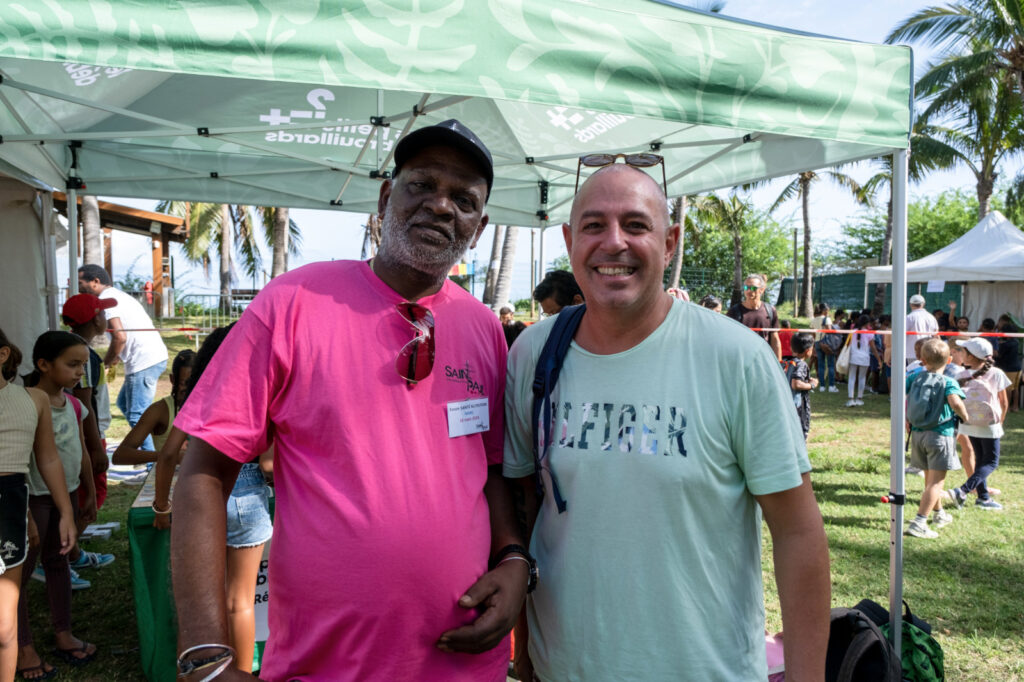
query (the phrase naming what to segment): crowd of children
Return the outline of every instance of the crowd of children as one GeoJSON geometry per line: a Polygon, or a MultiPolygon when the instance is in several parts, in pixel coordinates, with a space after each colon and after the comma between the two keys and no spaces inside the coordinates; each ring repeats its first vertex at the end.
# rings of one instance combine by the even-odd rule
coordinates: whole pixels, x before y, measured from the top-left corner
{"type": "MultiPolygon", "coordinates": [[[[91,585],[73,569],[102,567],[114,561],[114,556],[80,550],[75,538],[93,520],[105,496],[107,463],[105,430],[111,418],[102,362],[86,341],[106,330],[105,301],[87,293],[71,297],[62,309],[63,320],[73,331],[53,331],[42,334],[33,345],[31,374],[22,377],[24,387],[12,383],[23,356],[0,329],[0,443],[0,682],[8,682],[17,676],[29,680],[49,679],[58,673],[58,667],[44,660],[35,646],[29,626],[28,580],[35,577],[44,581],[54,634],[53,656],[70,666],[86,665],[98,654],[95,646],[71,634],[71,592],[91,585]]],[[[243,466],[228,502],[227,533],[228,557],[226,581],[230,630],[238,667],[248,672],[253,658],[255,631],[254,594],[264,547],[272,533],[267,479],[272,475],[272,453],[265,453],[243,466]]],[[[184,454],[186,435],[173,427],[175,416],[230,328],[221,328],[209,335],[198,354],[182,350],[171,365],[172,394],[153,403],[113,453],[114,464],[157,464],[154,527],[170,528],[170,489],[174,468],[184,454]],[[154,450],[143,449],[152,437],[154,450]]]]}

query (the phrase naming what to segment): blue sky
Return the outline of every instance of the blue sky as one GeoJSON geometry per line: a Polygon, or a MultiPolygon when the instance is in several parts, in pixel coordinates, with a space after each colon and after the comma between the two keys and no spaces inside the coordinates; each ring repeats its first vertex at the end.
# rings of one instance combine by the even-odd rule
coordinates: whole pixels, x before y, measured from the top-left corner
{"type": "MultiPolygon", "coordinates": [[[[819,34],[868,42],[880,42],[893,26],[921,8],[937,3],[918,0],[867,0],[860,2],[845,0],[805,0],[780,4],[777,0],[728,0],[722,14],[750,21],[819,34]]],[[[303,234],[303,249],[300,257],[291,261],[291,267],[319,260],[359,258],[366,215],[296,209],[291,216],[301,227],[303,234]]],[[[810,211],[816,240],[834,240],[840,237],[840,225],[859,209],[844,193],[820,184],[813,193],[810,211]]],[[[114,244],[114,277],[120,277],[137,257],[136,273],[149,272],[148,239],[118,234],[114,244]]],[[[934,174],[920,185],[911,187],[911,196],[931,195],[948,188],[961,187],[973,192],[974,177],[965,169],[960,171],[934,174]]],[[[530,239],[528,230],[520,230],[512,286],[511,300],[529,297],[530,239]]],[[[178,287],[193,293],[217,291],[216,266],[211,271],[212,279],[206,280],[201,270],[189,268],[175,246],[172,250],[179,279],[178,287]]],[[[557,228],[545,230],[544,241],[545,263],[565,253],[561,230],[557,228]]],[[[486,265],[494,232],[488,227],[476,248],[468,253],[467,261],[486,265]]],[[[752,194],[756,206],[767,208],[785,184],[785,180],[778,180],[752,194]]],[[[798,201],[776,214],[780,220],[797,222],[798,201]]],[[[102,197],[107,200],[152,210],[156,202],[102,197]]],[[[866,163],[847,171],[856,178],[863,181],[873,173],[866,163]]],[[[931,57],[930,51],[915,47],[915,59],[919,72],[931,57]]],[[[1019,167],[1018,163],[1003,169],[1003,176],[1012,176],[1019,167]]],[[[240,281],[238,287],[251,287],[251,281],[240,281]]],[[[269,271],[269,256],[265,265],[269,271]]]]}

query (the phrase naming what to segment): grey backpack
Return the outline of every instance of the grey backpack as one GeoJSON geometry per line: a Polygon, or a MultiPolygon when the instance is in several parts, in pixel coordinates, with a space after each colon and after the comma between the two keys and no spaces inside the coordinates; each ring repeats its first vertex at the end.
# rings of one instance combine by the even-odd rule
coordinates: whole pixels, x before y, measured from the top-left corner
{"type": "Polygon", "coordinates": [[[932,430],[940,424],[946,403],[946,398],[945,394],[947,382],[944,375],[923,371],[914,376],[907,391],[907,421],[914,427],[920,430],[932,430]]]}

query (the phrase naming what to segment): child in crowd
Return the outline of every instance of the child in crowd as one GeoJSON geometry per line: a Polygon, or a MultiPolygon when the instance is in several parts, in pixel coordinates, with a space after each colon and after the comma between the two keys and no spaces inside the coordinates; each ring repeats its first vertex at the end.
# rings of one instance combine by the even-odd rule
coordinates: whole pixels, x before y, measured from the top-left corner
{"type": "MultiPolygon", "coordinates": [[[[946,342],[950,353],[950,361],[944,372],[945,376],[957,379],[964,372],[963,359],[964,349],[958,345],[956,338],[948,338],[946,342]]],[[[960,450],[960,459],[966,477],[969,478],[973,475],[975,466],[973,448],[967,435],[958,429],[956,440],[960,450]]],[[[990,494],[994,494],[993,489],[989,487],[990,494]]]]}
{"type": "Polygon", "coordinates": [[[718,297],[711,294],[707,294],[700,301],[700,305],[715,312],[722,313],[722,301],[718,297]]]}
{"type": "Polygon", "coordinates": [[[985,338],[976,337],[966,340],[959,339],[956,343],[964,349],[963,360],[965,370],[959,378],[966,394],[965,403],[969,419],[960,429],[969,437],[974,452],[975,471],[962,486],[945,491],[945,496],[961,508],[971,490],[976,490],[978,498],[974,505],[978,508],[988,510],[1001,510],[1003,506],[991,499],[991,493],[987,486],[987,479],[999,464],[1000,439],[1003,434],[1003,427],[1008,405],[1006,390],[1011,384],[1005,374],[993,365],[991,344],[985,338]]]}
{"type": "MultiPolygon", "coordinates": [[[[872,354],[869,372],[869,385],[872,391],[879,394],[889,394],[889,375],[886,371],[885,356],[885,340],[886,334],[876,334],[873,338],[871,350],[872,354]]],[[[885,314],[873,322],[874,328],[880,331],[886,331],[890,329],[891,317],[885,314]]]]}
{"type": "MultiPolygon", "coordinates": [[[[27,585],[37,559],[41,556],[56,642],[55,654],[72,666],[84,665],[95,658],[96,647],[77,638],[71,633],[71,597],[73,571],[69,566],[62,540],[63,499],[59,501],[47,486],[40,470],[32,464],[28,474],[29,509],[29,537],[38,537],[38,544],[31,543],[22,575],[18,614],[18,666],[24,678],[38,679],[50,676],[52,667],[43,662],[34,646],[29,624],[29,597],[27,585]],[[39,674],[26,675],[31,669],[39,674]]],[[[63,468],[67,492],[72,510],[77,506],[79,486],[86,486],[86,505],[78,510],[87,524],[96,518],[94,479],[81,425],[90,409],[66,392],[78,385],[89,359],[87,344],[81,337],[66,331],[48,331],[38,338],[33,349],[33,372],[24,379],[27,386],[37,386],[48,398],[57,451],[63,468]]]]}
{"type": "Polygon", "coordinates": [[[791,348],[791,340],[794,333],[791,329],[791,322],[788,320],[781,320],[779,324],[781,329],[778,333],[781,349],[781,357],[783,361],[789,360],[793,359],[794,354],[791,348]]]}
{"type": "Polygon", "coordinates": [[[906,534],[921,538],[935,538],[939,534],[927,527],[928,513],[935,508],[932,523],[935,528],[941,528],[952,521],[952,516],[941,508],[941,498],[946,472],[959,468],[955,445],[956,417],[966,421],[967,412],[963,402],[964,394],[957,381],[943,375],[949,359],[949,348],[941,339],[933,338],[922,343],[920,354],[926,370],[907,377],[907,426],[911,434],[911,465],[925,471],[925,486],[916,516],[907,527],[906,534]]]}
{"type": "MultiPolygon", "coordinates": [[[[834,334],[816,333],[814,346],[816,357],[817,376],[819,381],[819,391],[824,392],[827,386],[828,392],[835,393],[840,392],[836,386],[836,359],[844,340],[842,336],[834,334]]],[[[833,321],[829,316],[829,305],[822,303],[818,309],[818,314],[812,321],[811,325],[813,329],[830,330],[835,329],[833,321]]]]}
{"type": "MultiPolygon", "coordinates": [[[[107,382],[101,356],[88,346],[89,361],[79,385],[73,389],[72,394],[91,409],[82,424],[86,447],[93,469],[97,509],[101,508],[107,493],[107,470],[109,462],[106,452],[105,431],[110,422],[110,408],[107,382]]],[[[114,299],[102,299],[90,294],[79,294],[68,298],[62,309],[62,321],[70,328],[71,332],[87,340],[104,333],[107,327],[104,310],[117,305],[114,299]]],[[[111,554],[83,551],[77,544],[68,557],[72,570],[102,567],[113,562],[116,558],[111,554]]],[[[79,507],[85,507],[85,487],[79,487],[79,507]]],[[[78,530],[79,536],[85,529],[86,525],[80,521],[78,530]]],[[[34,577],[41,577],[37,568],[34,577]]]]}
{"type": "MultiPolygon", "coordinates": [[[[255,642],[255,616],[253,600],[265,543],[272,537],[272,525],[269,509],[270,491],[264,476],[272,474],[272,453],[268,452],[242,465],[227,504],[227,531],[226,592],[230,644],[236,652],[234,660],[235,666],[248,674],[253,664],[255,642]]],[[[173,471],[186,436],[181,430],[172,427],[158,458],[153,509],[155,513],[154,527],[169,528],[171,511],[170,488],[173,471]]],[[[233,325],[214,330],[207,338],[194,359],[184,399],[191,393],[233,325]]]]}
{"type": "MultiPolygon", "coordinates": [[[[1019,402],[1018,393],[1018,388],[1020,381],[1022,365],[1020,339],[1012,337],[1005,337],[998,340],[994,357],[995,365],[1004,372],[1011,384],[1007,390],[1009,407],[1009,411],[1013,412],[1017,411],[1019,402]]],[[[1008,334],[1014,334],[1020,331],[1009,316],[1004,314],[998,320],[998,328],[1001,333],[1008,334]]]]}
{"type": "Polygon", "coordinates": [[[865,383],[870,362],[871,349],[874,335],[870,331],[870,317],[862,314],[858,318],[853,328],[854,332],[848,342],[850,350],[849,359],[848,390],[848,400],[845,407],[860,406],[864,405],[863,398],[865,383]]]}
{"type": "Polygon", "coordinates": [[[924,338],[918,338],[914,344],[914,352],[915,360],[909,363],[906,370],[906,375],[909,376],[925,370],[921,357],[921,351],[923,344],[928,340],[924,338]]]}
{"type": "Polygon", "coordinates": [[[144,412],[137,423],[118,446],[112,457],[113,463],[118,465],[141,464],[157,461],[159,452],[171,433],[175,417],[184,402],[186,387],[192,372],[192,363],[196,353],[187,349],[179,352],[172,362],[171,377],[171,394],[152,403],[144,412]],[[153,451],[141,449],[150,436],[155,447],[153,451]]]}
{"type": "Polygon", "coordinates": [[[797,333],[793,335],[791,345],[794,358],[787,372],[793,397],[803,430],[805,442],[809,432],[810,416],[809,394],[819,384],[818,380],[810,377],[810,369],[807,362],[814,350],[814,343],[813,336],[808,333],[797,333]]]}
{"type": "Polygon", "coordinates": [[[26,661],[19,670],[17,640],[19,600],[24,564],[28,553],[28,495],[27,476],[31,467],[36,470],[50,492],[58,513],[58,520],[48,532],[52,533],[62,555],[68,553],[74,544],[76,532],[74,514],[54,436],[49,399],[45,393],[35,388],[23,388],[12,383],[23,356],[0,329],[0,415],[4,415],[0,422],[0,547],[4,548],[0,561],[0,680],[7,682],[14,679],[16,673],[27,679],[38,679],[53,674],[56,669],[39,661],[26,661]]]}

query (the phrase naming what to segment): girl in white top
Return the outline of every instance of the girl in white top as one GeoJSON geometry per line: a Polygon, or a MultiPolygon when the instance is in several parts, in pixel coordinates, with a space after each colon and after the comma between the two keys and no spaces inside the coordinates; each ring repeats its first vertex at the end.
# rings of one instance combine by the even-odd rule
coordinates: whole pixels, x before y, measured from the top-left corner
{"type": "Polygon", "coordinates": [[[974,472],[961,487],[946,491],[946,497],[961,507],[971,491],[976,491],[978,498],[975,504],[977,508],[988,510],[1001,510],[1003,506],[991,498],[992,491],[987,485],[987,479],[999,465],[1000,441],[1004,431],[1003,426],[1008,406],[1006,390],[1011,384],[1003,371],[994,366],[992,355],[993,351],[991,344],[983,337],[957,340],[957,344],[964,349],[963,360],[965,371],[958,377],[966,395],[964,402],[970,419],[960,426],[960,432],[967,435],[974,450],[975,466],[974,472]]]}
{"type": "MultiPolygon", "coordinates": [[[[863,405],[863,396],[866,378],[870,363],[871,352],[874,333],[852,333],[849,341],[850,353],[848,379],[848,396],[847,407],[863,405]]],[[[869,315],[861,315],[857,320],[853,328],[854,331],[871,329],[869,315]]]]}
{"type": "Polygon", "coordinates": [[[33,348],[33,371],[26,379],[26,384],[35,385],[45,394],[52,422],[52,432],[64,473],[65,491],[48,489],[36,468],[31,467],[28,475],[30,526],[37,528],[38,546],[29,550],[22,576],[18,615],[18,664],[22,677],[30,679],[45,677],[53,667],[43,661],[35,647],[29,624],[29,599],[27,585],[36,561],[40,557],[46,576],[47,592],[56,645],[52,653],[72,666],[84,665],[96,656],[96,647],[77,638],[71,633],[71,571],[58,531],[64,516],[60,511],[68,502],[74,511],[79,496],[75,493],[81,485],[86,492],[84,505],[78,512],[86,525],[96,519],[95,484],[89,455],[85,447],[81,424],[89,409],[67,393],[79,383],[89,360],[87,344],[81,337],[66,331],[47,331],[38,338],[33,348]],[[36,674],[25,674],[34,669],[36,674]]]}

